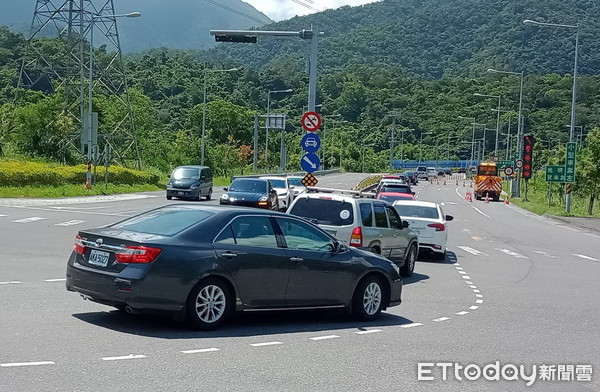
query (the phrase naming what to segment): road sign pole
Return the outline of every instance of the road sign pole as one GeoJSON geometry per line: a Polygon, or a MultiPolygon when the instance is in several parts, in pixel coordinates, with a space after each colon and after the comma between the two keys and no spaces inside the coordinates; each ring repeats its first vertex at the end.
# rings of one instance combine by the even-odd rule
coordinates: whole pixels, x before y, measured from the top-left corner
{"type": "Polygon", "coordinates": [[[253,170],[256,174],[257,170],[258,146],[258,131],[259,123],[258,114],[255,114],[254,125],[254,138],[253,142],[254,146],[253,157],[253,170]]]}

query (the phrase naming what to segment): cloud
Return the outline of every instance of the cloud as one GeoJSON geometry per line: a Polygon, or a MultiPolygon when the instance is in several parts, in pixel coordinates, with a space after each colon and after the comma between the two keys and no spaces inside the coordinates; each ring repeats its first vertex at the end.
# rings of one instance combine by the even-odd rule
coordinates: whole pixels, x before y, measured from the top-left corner
{"type": "Polygon", "coordinates": [[[300,2],[306,4],[309,8],[291,0],[242,0],[250,4],[258,10],[264,13],[272,19],[277,21],[291,18],[297,15],[304,15],[316,12],[314,9],[321,10],[336,8],[346,5],[355,6],[374,2],[380,0],[297,0],[300,2]]]}

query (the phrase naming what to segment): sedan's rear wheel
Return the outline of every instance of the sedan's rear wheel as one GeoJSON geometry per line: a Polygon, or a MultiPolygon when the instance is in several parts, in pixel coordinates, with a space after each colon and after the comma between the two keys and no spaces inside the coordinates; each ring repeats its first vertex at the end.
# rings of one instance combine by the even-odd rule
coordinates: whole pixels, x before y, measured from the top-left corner
{"type": "Polygon", "coordinates": [[[199,329],[208,330],[217,328],[223,321],[226,317],[231,307],[231,298],[228,288],[221,280],[210,278],[203,281],[194,288],[188,300],[187,308],[189,318],[192,324],[199,329]]]}
{"type": "Polygon", "coordinates": [[[359,283],[355,292],[353,300],[353,312],[356,317],[361,320],[370,321],[378,317],[382,310],[383,306],[383,287],[379,279],[371,275],[359,283]]]}
{"type": "Polygon", "coordinates": [[[172,196],[166,196],[167,201],[168,200],[172,200],[172,196]]]}
{"type": "Polygon", "coordinates": [[[412,276],[416,262],[417,254],[416,246],[413,244],[410,248],[405,259],[405,262],[403,266],[400,270],[400,274],[405,277],[409,277],[412,276]]]}
{"type": "Polygon", "coordinates": [[[206,200],[210,201],[212,197],[212,188],[210,189],[209,190],[206,196],[206,200]]]}

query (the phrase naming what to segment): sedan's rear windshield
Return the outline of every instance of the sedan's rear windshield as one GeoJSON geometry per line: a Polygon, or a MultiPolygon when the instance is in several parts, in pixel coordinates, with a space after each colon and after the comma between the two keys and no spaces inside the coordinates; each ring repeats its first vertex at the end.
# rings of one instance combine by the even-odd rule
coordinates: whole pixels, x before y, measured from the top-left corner
{"type": "Polygon", "coordinates": [[[383,200],[392,203],[397,200],[413,200],[415,199],[411,196],[407,195],[383,195],[378,198],[381,200],[383,200]]]}
{"type": "Polygon", "coordinates": [[[394,207],[398,213],[402,217],[412,217],[434,219],[439,219],[439,216],[437,208],[433,207],[414,205],[403,205],[394,205],[394,207]]]}
{"type": "Polygon", "coordinates": [[[324,198],[302,198],[297,201],[289,212],[291,214],[302,217],[314,223],[326,225],[339,226],[351,225],[354,221],[354,216],[353,207],[350,203],[343,201],[324,198]]]}
{"type": "Polygon", "coordinates": [[[110,226],[112,228],[148,234],[167,236],[172,236],[214,215],[214,213],[208,211],[185,207],[177,206],[172,206],[150,211],[110,226]]]}
{"type": "Polygon", "coordinates": [[[267,181],[258,179],[240,179],[234,180],[229,189],[230,191],[235,192],[242,192],[263,193],[267,193],[267,181]]]}
{"type": "Polygon", "coordinates": [[[405,186],[404,186],[384,185],[380,190],[380,192],[387,192],[406,193],[410,193],[412,192],[410,188],[406,186],[405,186]]]}
{"type": "Polygon", "coordinates": [[[286,188],[286,185],[285,180],[281,179],[269,179],[268,181],[270,182],[273,188],[286,188]]]}

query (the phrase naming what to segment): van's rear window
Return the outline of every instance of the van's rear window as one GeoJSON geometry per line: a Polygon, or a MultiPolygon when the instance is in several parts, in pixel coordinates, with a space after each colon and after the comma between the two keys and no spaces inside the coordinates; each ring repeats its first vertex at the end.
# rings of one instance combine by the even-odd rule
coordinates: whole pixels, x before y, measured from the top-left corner
{"type": "Polygon", "coordinates": [[[170,206],[147,212],[110,226],[112,228],[157,235],[168,236],[172,236],[214,215],[214,213],[193,208],[188,208],[184,206],[170,206]]]}
{"type": "Polygon", "coordinates": [[[289,212],[291,214],[302,217],[317,224],[340,226],[351,225],[354,221],[353,205],[344,201],[328,199],[310,198],[302,198],[297,201],[289,212]]]}

